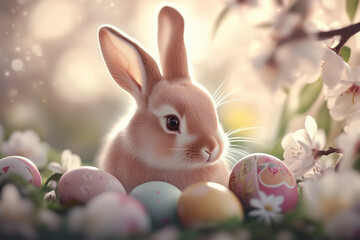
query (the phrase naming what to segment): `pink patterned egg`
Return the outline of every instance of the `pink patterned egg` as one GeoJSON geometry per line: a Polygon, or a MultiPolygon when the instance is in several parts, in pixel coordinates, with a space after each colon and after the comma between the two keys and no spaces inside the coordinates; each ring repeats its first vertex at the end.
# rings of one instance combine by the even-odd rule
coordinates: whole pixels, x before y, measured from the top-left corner
{"type": "Polygon", "coordinates": [[[38,187],[40,187],[42,181],[41,176],[39,171],[35,165],[32,161],[24,157],[20,156],[10,156],[0,159],[0,181],[3,179],[10,177],[12,175],[17,175],[21,177],[27,181],[38,187]]]}
{"type": "Polygon", "coordinates": [[[65,204],[72,201],[83,203],[87,202],[94,197],[102,193],[107,192],[117,192],[125,194],[126,192],[122,184],[113,176],[109,173],[103,170],[93,167],[82,167],[70,171],[64,174],[60,179],[58,186],[58,193],[60,197],[60,201],[65,204]]]}
{"type": "Polygon", "coordinates": [[[280,206],[283,212],[289,211],[295,208],[298,200],[298,196],[297,185],[293,175],[287,167],[282,161],[271,155],[259,153],[249,155],[240,160],[233,168],[229,180],[229,189],[234,192],[248,210],[250,207],[250,198],[259,198],[259,192],[261,191],[268,195],[283,196],[284,200],[280,206]]]}

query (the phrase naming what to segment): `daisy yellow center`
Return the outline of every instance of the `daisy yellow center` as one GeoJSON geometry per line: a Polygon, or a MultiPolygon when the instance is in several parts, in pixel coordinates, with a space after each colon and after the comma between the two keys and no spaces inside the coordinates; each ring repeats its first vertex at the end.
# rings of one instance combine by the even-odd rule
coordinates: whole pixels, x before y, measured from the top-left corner
{"type": "Polygon", "coordinates": [[[264,207],[265,210],[269,212],[271,212],[273,210],[273,206],[268,204],[267,203],[264,207]]]}

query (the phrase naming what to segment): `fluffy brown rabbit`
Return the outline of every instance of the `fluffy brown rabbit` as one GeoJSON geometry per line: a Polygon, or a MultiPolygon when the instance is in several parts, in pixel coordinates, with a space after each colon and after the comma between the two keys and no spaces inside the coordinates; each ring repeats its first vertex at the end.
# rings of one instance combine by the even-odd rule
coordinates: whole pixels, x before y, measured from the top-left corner
{"type": "Polygon", "coordinates": [[[162,70],[162,74],[153,58],[148,54],[133,40],[113,27],[105,25],[99,29],[99,39],[102,55],[109,71],[116,83],[136,100],[136,106],[126,120],[120,121],[115,128],[109,135],[99,155],[99,167],[116,176],[128,192],[138,185],[148,181],[164,181],[172,184],[182,189],[194,183],[202,181],[211,181],[227,186],[229,174],[228,164],[223,157],[229,145],[227,138],[219,122],[214,102],[211,96],[200,86],[190,79],[188,68],[186,51],[183,38],[184,28],[184,20],[180,13],[173,8],[166,6],[161,9],[158,20],[158,43],[162,70]]]}

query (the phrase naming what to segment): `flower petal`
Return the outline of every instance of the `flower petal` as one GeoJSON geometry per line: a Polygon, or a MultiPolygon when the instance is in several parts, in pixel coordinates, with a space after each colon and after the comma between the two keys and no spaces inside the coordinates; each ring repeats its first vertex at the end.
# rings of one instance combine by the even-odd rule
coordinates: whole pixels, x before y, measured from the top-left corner
{"type": "Polygon", "coordinates": [[[260,202],[262,201],[256,198],[251,198],[250,201],[250,205],[255,208],[263,208],[263,202],[260,202]]]}
{"type": "Polygon", "coordinates": [[[266,214],[263,215],[263,218],[262,218],[264,222],[267,226],[271,225],[271,218],[269,213],[267,211],[266,214]]]}
{"type": "Polygon", "coordinates": [[[309,147],[305,146],[303,147],[298,144],[290,146],[287,148],[286,148],[283,155],[284,159],[284,163],[289,167],[297,162],[299,163],[300,162],[309,155],[309,150],[305,151],[307,150],[304,151],[304,147],[305,149],[309,149],[309,147]]]}
{"type": "Polygon", "coordinates": [[[312,152],[312,142],[308,133],[305,129],[300,129],[294,133],[294,138],[297,143],[301,148],[301,150],[305,153],[302,153],[302,156],[306,156],[310,153],[312,152]]]}
{"type": "Polygon", "coordinates": [[[68,171],[77,168],[81,166],[81,160],[79,156],[75,154],[74,154],[69,150],[67,149],[62,152],[62,156],[61,158],[63,167],[65,171],[68,171]]]}
{"type": "Polygon", "coordinates": [[[51,162],[50,164],[49,162],[48,169],[55,173],[63,173],[63,171],[62,167],[59,163],[55,162],[51,162]]]}
{"type": "Polygon", "coordinates": [[[348,80],[351,73],[350,67],[349,66],[344,60],[341,56],[337,55],[333,50],[327,49],[324,58],[325,64],[322,73],[322,79],[325,85],[326,85],[331,88],[335,86],[340,80],[348,80]]]}
{"type": "Polygon", "coordinates": [[[305,128],[309,135],[311,140],[314,141],[317,131],[317,125],[315,120],[312,116],[308,115],[307,116],[305,122],[305,128]]]}
{"type": "Polygon", "coordinates": [[[267,200],[267,194],[266,196],[265,192],[261,191],[259,191],[259,196],[262,203],[265,203],[267,200]]]}
{"type": "Polygon", "coordinates": [[[254,217],[258,216],[262,216],[264,211],[260,210],[256,209],[258,210],[254,210],[250,211],[248,215],[254,217]]]}
{"type": "Polygon", "coordinates": [[[314,147],[321,150],[322,148],[323,150],[326,144],[326,134],[324,130],[323,129],[319,129],[315,137],[313,145],[314,147]]]}
{"type": "Polygon", "coordinates": [[[283,215],[276,212],[272,212],[269,214],[271,218],[274,222],[279,222],[283,219],[283,215]]]}
{"type": "Polygon", "coordinates": [[[281,144],[282,148],[285,149],[289,146],[292,145],[296,144],[296,143],[293,137],[293,133],[290,133],[288,134],[282,139],[281,144]]]}
{"type": "Polygon", "coordinates": [[[353,98],[352,94],[349,94],[345,92],[343,94],[339,95],[336,99],[332,108],[330,108],[330,113],[331,117],[335,120],[340,121],[344,119],[350,115],[352,110],[353,110],[354,105],[352,103],[352,98],[353,98]]]}

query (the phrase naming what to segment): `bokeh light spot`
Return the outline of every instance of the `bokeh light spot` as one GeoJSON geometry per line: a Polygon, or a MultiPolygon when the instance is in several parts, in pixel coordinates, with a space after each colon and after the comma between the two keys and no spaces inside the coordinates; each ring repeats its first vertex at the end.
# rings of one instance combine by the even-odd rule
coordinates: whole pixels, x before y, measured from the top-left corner
{"type": "Polygon", "coordinates": [[[40,57],[41,55],[42,57],[42,49],[40,45],[36,44],[34,44],[31,49],[32,49],[32,51],[35,55],[40,57]]]}
{"type": "Polygon", "coordinates": [[[82,14],[82,10],[79,6],[77,2],[73,1],[65,0],[61,1],[51,0],[45,1],[40,1],[35,7],[33,11],[29,22],[29,26],[32,33],[36,38],[43,39],[52,39],[61,37],[68,33],[75,27],[77,22],[76,20],[79,14],[82,14]]]}
{"type": "Polygon", "coordinates": [[[54,80],[56,83],[57,92],[61,95],[60,96],[67,100],[80,103],[82,102],[95,101],[100,97],[103,92],[103,84],[100,77],[95,64],[91,59],[93,59],[93,56],[89,56],[88,50],[79,48],[80,49],[75,49],[65,53],[59,60],[54,76],[54,80]]]}
{"type": "Polygon", "coordinates": [[[11,66],[14,71],[21,71],[23,69],[24,65],[22,60],[18,59],[14,59],[11,63],[11,66]]]}

